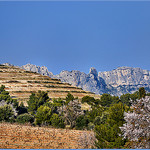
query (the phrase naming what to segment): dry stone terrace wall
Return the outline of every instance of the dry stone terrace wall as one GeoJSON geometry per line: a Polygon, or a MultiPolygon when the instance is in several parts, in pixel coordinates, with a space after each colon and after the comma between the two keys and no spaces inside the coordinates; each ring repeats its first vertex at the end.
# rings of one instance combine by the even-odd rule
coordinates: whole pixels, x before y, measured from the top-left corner
{"type": "Polygon", "coordinates": [[[0,86],[3,85],[5,85],[7,91],[9,91],[11,96],[15,97],[20,101],[24,101],[25,103],[27,99],[28,100],[32,92],[36,92],[39,90],[44,91],[48,91],[48,94],[50,98],[65,98],[69,92],[75,96],[73,97],[83,98],[81,97],[86,96],[88,95],[96,98],[100,98],[100,96],[98,95],[96,95],[90,92],[84,91],[80,88],[73,86],[67,83],[63,83],[58,79],[54,79],[47,76],[43,76],[37,73],[36,73],[29,71],[24,70],[13,66],[6,66],[0,65],[0,86]]]}
{"type": "Polygon", "coordinates": [[[80,149],[93,148],[94,146],[95,137],[93,132],[91,131],[70,130],[68,129],[58,129],[39,127],[35,127],[19,125],[12,124],[0,123],[0,147],[1,149],[5,148],[18,149],[80,149]]]}

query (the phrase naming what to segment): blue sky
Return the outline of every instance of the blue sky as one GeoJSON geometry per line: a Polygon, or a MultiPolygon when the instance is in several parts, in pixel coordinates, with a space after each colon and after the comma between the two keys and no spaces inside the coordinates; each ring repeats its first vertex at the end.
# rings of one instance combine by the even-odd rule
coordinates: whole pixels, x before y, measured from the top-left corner
{"type": "Polygon", "coordinates": [[[47,66],[50,71],[56,74],[63,70],[79,70],[86,73],[89,72],[90,67],[94,67],[99,71],[106,71],[114,69],[121,66],[138,67],[145,69],[150,70],[150,2],[101,2],[103,1],[95,2],[54,2],[0,2],[0,63],[8,62],[17,65],[23,65],[29,63],[35,64],[40,66],[44,65],[47,66]]]}

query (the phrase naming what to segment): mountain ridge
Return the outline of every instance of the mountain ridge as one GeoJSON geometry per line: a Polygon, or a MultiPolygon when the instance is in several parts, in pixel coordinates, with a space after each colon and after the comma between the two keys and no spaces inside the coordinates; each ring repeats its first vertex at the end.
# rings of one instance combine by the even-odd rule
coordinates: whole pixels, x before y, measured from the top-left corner
{"type": "MultiPolygon", "coordinates": [[[[83,89],[69,84],[70,83],[63,83],[59,80],[61,79],[52,78],[46,75],[42,75],[38,73],[22,69],[19,67],[14,66],[10,64],[6,64],[4,65],[0,65],[0,85],[4,85],[5,86],[5,90],[9,92],[12,98],[17,98],[19,102],[23,101],[26,105],[26,103],[28,100],[31,93],[35,93],[38,91],[46,91],[51,99],[56,98],[63,98],[63,99],[68,95],[66,94],[71,93],[74,97],[78,97],[80,99],[85,96],[89,96],[97,98],[100,98],[100,96],[88,91],[82,90],[83,89]]],[[[41,68],[39,70],[35,70],[35,71],[39,71],[41,68]]]]}
{"type": "Polygon", "coordinates": [[[42,67],[31,64],[27,64],[20,67],[28,71],[31,71],[39,73],[43,75],[46,75],[50,77],[60,79],[62,82],[72,84],[70,85],[76,86],[83,89],[84,90],[88,91],[93,92],[96,94],[110,93],[108,94],[119,96],[123,94],[129,93],[133,93],[139,89],[139,87],[143,86],[149,93],[150,91],[150,71],[148,70],[144,70],[140,68],[136,68],[125,66],[119,67],[110,71],[99,72],[93,67],[91,67],[89,73],[87,74],[83,72],[76,70],[68,71],[64,70],[59,73],[60,74],[54,75],[52,72],[48,71],[47,67],[43,66],[42,67]]]}

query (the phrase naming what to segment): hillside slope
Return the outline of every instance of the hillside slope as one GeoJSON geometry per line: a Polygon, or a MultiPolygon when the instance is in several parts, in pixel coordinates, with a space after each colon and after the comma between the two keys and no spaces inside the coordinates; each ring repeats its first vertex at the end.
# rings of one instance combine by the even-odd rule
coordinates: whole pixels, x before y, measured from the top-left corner
{"type": "Polygon", "coordinates": [[[35,65],[29,64],[22,66],[24,69],[41,73],[41,69],[43,74],[49,75],[51,77],[59,79],[63,82],[79,87],[85,90],[93,92],[97,94],[109,93],[113,95],[117,95],[119,96],[126,93],[132,93],[136,91],[141,87],[145,87],[145,88],[149,93],[150,91],[150,71],[146,70],[143,70],[139,68],[125,67],[120,67],[111,71],[99,72],[94,68],[90,68],[90,70],[89,74],[86,74],[82,72],[78,71],[75,70],[70,72],[68,71],[63,71],[59,74],[54,76],[51,72],[50,73],[46,67],[40,67],[35,65]]]}
{"type": "Polygon", "coordinates": [[[9,92],[12,97],[16,97],[19,101],[24,101],[28,100],[32,92],[36,92],[39,90],[43,91],[47,91],[50,98],[65,98],[69,92],[74,95],[74,97],[82,98],[84,96],[88,96],[86,95],[92,96],[96,98],[99,98],[99,95],[96,95],[90,92],[85,91],[80,88],[73,86],[67,83],[63,83],[58,79],[51,78],[47,76],[44,76],[40,74],[29,71],[23,70],[25,69],[20,69],[19,67],[15,67],[11,65],[0,65],[0,85],[5,85],[7,91],[9,91],[9,92]]]}
{"type": "Polygon", "coordinates": [[[19,125],[12,124],[0,123],[0,148],[3,149],[86,149],[94,147],[94,143],[95,139],[94,133],[91,131],[70,130],[66,129],[58,129],[39,127],[35,127],[19,125]]]}

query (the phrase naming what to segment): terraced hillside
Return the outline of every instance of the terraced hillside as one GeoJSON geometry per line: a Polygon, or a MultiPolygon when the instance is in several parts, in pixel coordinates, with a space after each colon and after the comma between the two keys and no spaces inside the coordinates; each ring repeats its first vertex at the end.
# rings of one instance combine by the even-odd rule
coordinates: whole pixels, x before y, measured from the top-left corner
{"type": "Polygon", "coordinates": [[[36,92],[39,90],[43,91],[47,91],[50,98],[65,98],[69,91],[75,97],[81,98],[88,95],[99,99],[100,95],[96,95],[93,93],[86,91],[84,91],[80,88],[78,88],[67,83],[63,83],[58,79],[54,79],[47,76],[43,76],[37,73],[36,73],[29,71],[24,70],[13,66],[8,66],[0,65],[0,85],[5,85],[6,89],[5,90],[9,91],[10,95],[15,98],[16,98],[20,101],[24,101],[28,100],[32,92],[36,92]]]}

